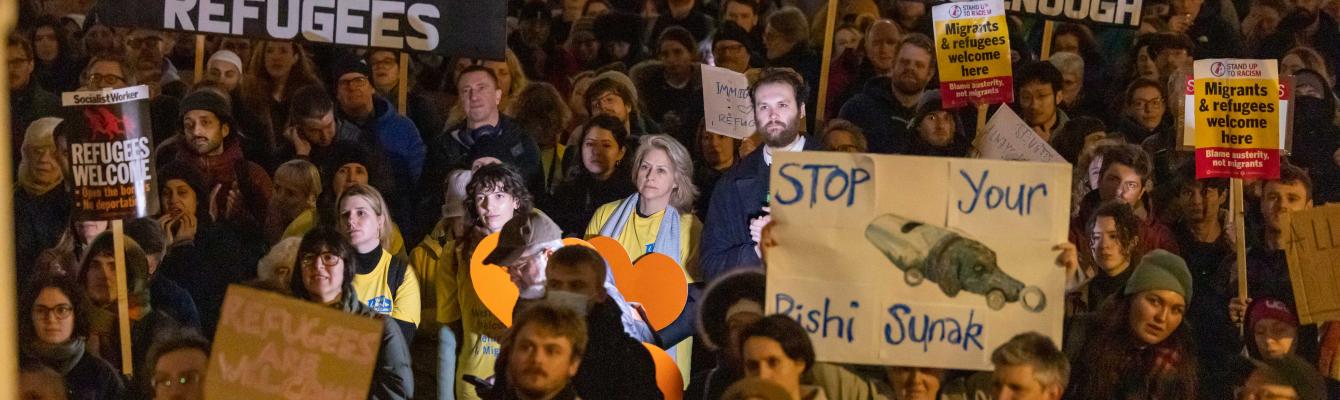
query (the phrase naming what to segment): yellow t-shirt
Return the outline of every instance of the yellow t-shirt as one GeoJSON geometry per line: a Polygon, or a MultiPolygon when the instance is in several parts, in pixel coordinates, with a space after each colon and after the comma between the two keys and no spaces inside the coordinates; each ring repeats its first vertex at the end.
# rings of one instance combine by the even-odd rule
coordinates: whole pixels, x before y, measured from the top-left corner
{"type": "Polygon", "coordinates": [[[437,313],[438,321],[445,324],[461,320],[462,331],[458,352],[455,389],[457,400],[477,400],[481,398],[475,393],[474,386],[461,379],[467,374],[483,379],[494,375],[494,366],[500,350],[500,344],[497,340],[507,327],[485,307],[475,291],[469,271],[468,254],[462,254],[454,240],[446,240],[442,246],[444,254],[438,258],[439,264],[436,269],[437,313]]]}
{"type": "MultiPolygon", "coordinates": [[[[623,245],[631,260],[635,262],[639,258],[650,252],[656,241],[665,212],[661,211],[650,216],[643,217],[634,212],[619,237],[613,238],[623,245]]],[[[691,283],[696,282],[696,259],[699,239],[702,227],[700,222],[693,214],[680,212],[680,251],[681,269],[684,270],[687,282],[691,283]]],[[[603,205],[596,210],[587,228],[584,236],[588,238],[599,235],[601,229],[610,218],[623,200],[617,200],[603,205]]]]}
{"type": "MultiPolygon", "coordinates": [[[[634,212],[619,236],[614,239],[623,245],[631,260],[635,261],[652,250],[657,238],[665,212],[661,211],[650,216],[643,217],[634,212]]],[[[680,252],[681,268],[685,274],[686,281],[692,283],[696,281],[693,275],[698,275],[696,268],[697,249],[702,225],[693,214],[680,212],[680,252]]],[[[690,380],[692,338],[687,338],[673,346],[669,352],[675,360],[686,383],[690,380]]],[[[586,230],[585,237],[589,238],[600,234],[600,230],[613,215],[623,200],[617,200],[603,205],[597,209],[586,230]]]]}
{"type": "Polygon", "coordinates": [[[396,291],[392,294],[388,282],[391,272],[392,255],[383,249],[381,256],[375,269],[368,273],[355,275],[352,286],[359,299],[376,311],[396,319],[418,325],[421,317],[421,303],[419,282],[412,268],[407,264],[401,273],[404,279],[396,291]]]}

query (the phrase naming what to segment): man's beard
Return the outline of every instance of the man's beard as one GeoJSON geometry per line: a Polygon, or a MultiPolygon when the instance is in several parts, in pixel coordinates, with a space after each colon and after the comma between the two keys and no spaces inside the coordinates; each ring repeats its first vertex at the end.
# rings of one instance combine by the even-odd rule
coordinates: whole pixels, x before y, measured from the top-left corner
{"type": "Polygon", "coordinates": [[[904,75],[911,75],[907,73],[904,73],[894,77],[894,87],[899,93],[911,95],[919,93],[924,90],[924,84],[912,77],[904,77],[904,75]]]}
{"type": "Polygon", "coordinates": [[[768,132],[768,125],[776,122],[771,122],[761,126],[765,144],[770,147],[777,148],[783,147],[789,145],[794,142],[799,135],[799,118],[797,117],[786,123],[783,130],[775,135],[768,132]]]}

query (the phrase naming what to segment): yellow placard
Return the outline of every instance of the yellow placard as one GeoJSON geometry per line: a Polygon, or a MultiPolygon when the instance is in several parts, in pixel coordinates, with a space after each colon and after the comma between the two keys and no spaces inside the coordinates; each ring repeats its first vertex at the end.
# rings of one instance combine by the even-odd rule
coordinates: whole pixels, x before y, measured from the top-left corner
{"type": "Polygon", "coordinates": [[[984,0],[982,1],[954,2],[934,7],[932,11],[934,21],[935,51],[941,85],[942,102],[945,108],[956,108],[976,102],[985,103],[1007,103],[1013,101],[1012,75],[1008,28],[1002,0],[984,0]]]}
{"type": "Polygon", "coordinates": [[[1198,177],[1278,178],[1279,165],[1280,99],[1278,71],[1275,60],[1210,59],[1195,61],[1195,92],[1192,105],[1195,121],[1195,137],[1198,177]]]}

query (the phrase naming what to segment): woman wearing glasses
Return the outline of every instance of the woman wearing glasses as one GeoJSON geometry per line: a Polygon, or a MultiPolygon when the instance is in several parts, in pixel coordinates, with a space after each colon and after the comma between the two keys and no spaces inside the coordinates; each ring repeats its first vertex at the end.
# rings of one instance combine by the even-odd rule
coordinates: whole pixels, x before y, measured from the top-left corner
{"type": "Polygon", "coordinates": [[[353,287],[355,272],[358,268],[354,249],[340,232],[326,226],[320,226],[305,234],[299,246],[298,255],[290,284],[291,292],[298,298],[332,307],[351,314],[379,319],[384,323],[380,347],[369,393],[369,399],[402,399],[413,398],[413,383],[407,342],[393,321],[360,301],[353,287]]]}
{"type": "Polygon", "coordinates": [[[26,356],[34,357],[63,375],[69,399],[122,399],[125,388],[121,376],[110,364],[89,351],[86,345],[86,340],[89,330],[89,322],[84,308],[86,304],[83,293],[77,285],[63,278],[47,278],[34,283],[21,300],[22,310],[28,315],[19,317],[20,326],[21,352],[26,356]]]}

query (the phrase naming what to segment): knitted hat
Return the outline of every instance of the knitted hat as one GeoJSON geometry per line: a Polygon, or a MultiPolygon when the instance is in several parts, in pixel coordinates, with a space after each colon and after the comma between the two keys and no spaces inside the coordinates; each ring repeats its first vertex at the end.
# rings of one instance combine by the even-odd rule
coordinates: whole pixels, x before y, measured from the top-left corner
{"type": "Polygon", "coordinates": [[[1270,319],[1286,323],[1293,327],[1297,328],[1299,324],[1298,318],[1288,305],[1284,302],[1273,298],[1260,298],[1253,300],[1247,311],[1246,323],[1248,332],[1252,331],[1257,323],[1262,320],[1270,319]]]}
{"type": "Polygon", "coordinates": [[[514,264],[529,251],[533,250],[535,246],[562,240],[562,231],[550,218],[541,211],[533,209],[526,218],[512,218],[501,229],[497,247],[489,254],[483,263],[505,266],[509,266],[514,264]]]}
{"type": "Polygon", "coordinates": [[[352,73],[358,73],[362,75],[366,78],[372,77],[370,66],[365,63],[363,59],[351,53],[342,53],[332,57],[331,62],[332,62],[330,79],[332,80],[329,87],[333,88],[337,87],[340,80],[345,74],[352,73]]]}
{"type": "Polygon", "coordinates": [[[231,112],[231,108],[225,98],[210,90],[196,90],[185,97],[180,104],[179,117],[183,117],[189,112],[195,110],[201,110],[208,111],[214,114],[222,123],[231,125],[232,117],[231,112]]]}
{"type": "Polygon", "coordinates": [[[1128,295],[1153,290],[1168,290],[1181,294],[1188,303],[1191,299],[1193,292],[1191,275],[1184,260],[1180,257],[1162,249],[1156,249],[1146,254],[1132,273],[1127,282],[1123,294],[1128,295]]]}
{"type": "Polygon", "coordinates": [[[922,97],[920,102],[917,107],[915,116],[909,125],[909,129],[915,132],[917,128],[925,117],[934,112],[944,111],[942,103],[942,98],[938,91],[929,91],[922,97]]]}
{"type": "Polygon", "coordinates": [[[228,50],[219,50],[211,55],[206,65],[215,61],[221,61],[233,65],[239,72],[244,70],[240,57],[232,51],[228,50]]]}
{"type": "Polygon", "coordinates": [[[679,26],[672,26],[661,32],[655,47],[659,49],[660,44],[666,41],[673,41],[678,43],[691,53],[696,53],[696,47],[695,39],[689,31],[679,26]]]}

